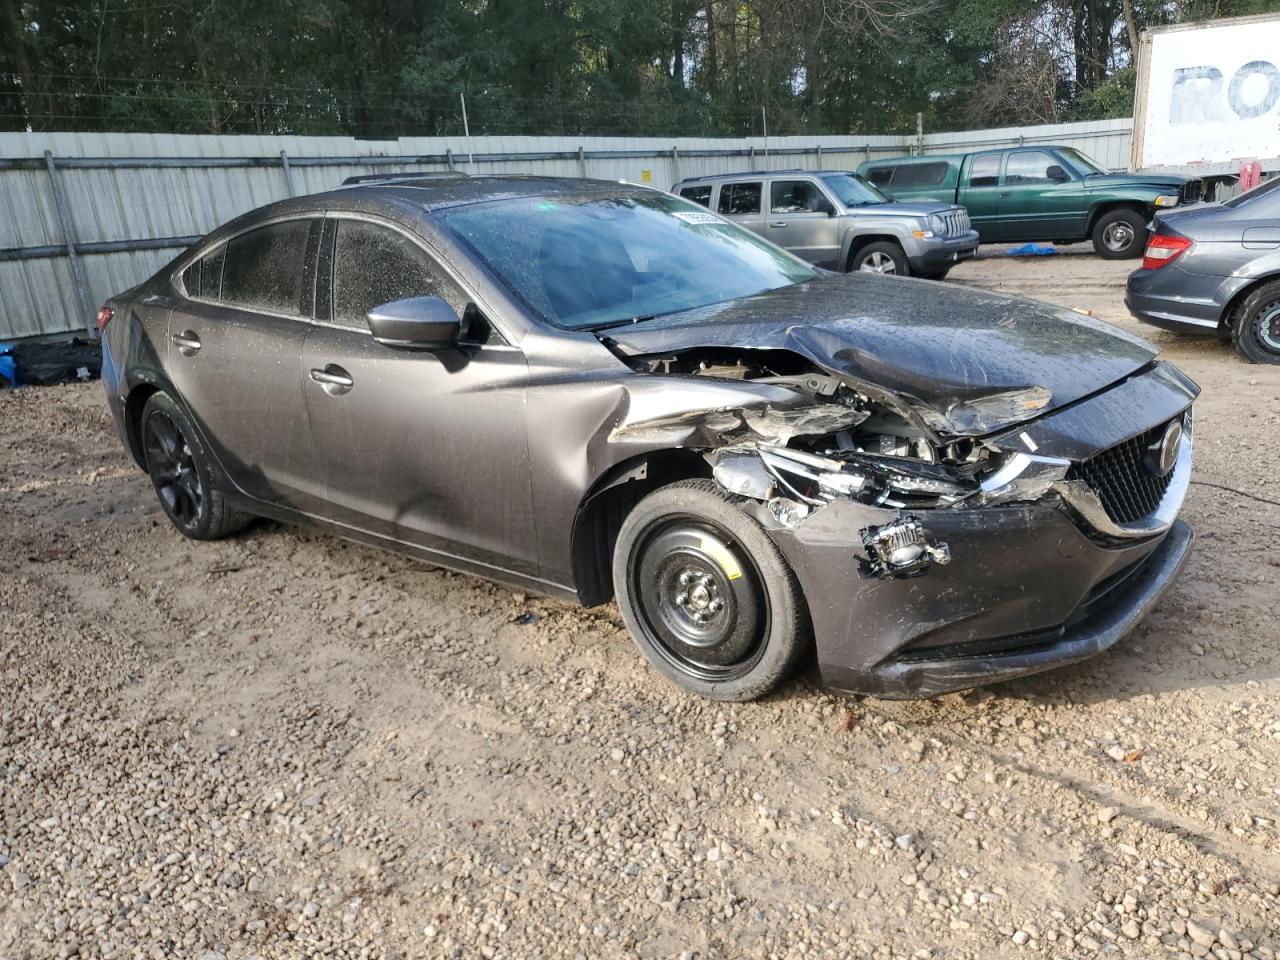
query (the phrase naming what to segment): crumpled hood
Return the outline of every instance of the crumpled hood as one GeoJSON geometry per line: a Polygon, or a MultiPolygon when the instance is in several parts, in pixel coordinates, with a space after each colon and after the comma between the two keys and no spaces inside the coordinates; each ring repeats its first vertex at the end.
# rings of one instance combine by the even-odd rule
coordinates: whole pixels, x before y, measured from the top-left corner
{"type": "Polygon", "coordinates": [[[1029,420],[1100,391],[1147,366],[1158,352],[1150,343],[1092,318],[1035,301],[938,283],[856,273],[818,278],[814,281],[602,332],[601,337],[627,356],[671,355],[699,348],[786,350],[801,356],[873,397],[894,406],[936,436],[981,436],[1029,420]]]}

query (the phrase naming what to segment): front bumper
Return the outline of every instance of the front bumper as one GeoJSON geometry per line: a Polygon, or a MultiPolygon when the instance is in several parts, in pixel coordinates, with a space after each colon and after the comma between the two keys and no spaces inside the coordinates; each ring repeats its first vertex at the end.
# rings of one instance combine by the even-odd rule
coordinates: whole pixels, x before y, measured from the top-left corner
{"type": "Polygon", "coordinates": [[[978,653],[951,648],[920,651],[918,655],[895,658],[876,667],[873,672],[878,695],[890,698],[928,697],[1001,680],[1007,680],[1083,661],[1112,647],[1141,621],[1167,591],[1186,564],[1193,537],[1189,525],[1177,520],[1155,550],[1129,570],[1116,575],[1118,584],[1100,584],[1101,597],[1086,604],[1081,616],[1057,629],[1035,635],[1016,637],[978,653]]]}
{"type": "Polygon", "coordinates": [[[907,249],[908,261],[913,272],[918,273],[934,273],[944,271],[960,262],[971,258],[975,255],[979,245],[979,237],[977,231],[970,231],[966,234],[955,238],[916,241],[915,249],[907,249]]]}
{"type": "Polygon", "coordinates": [[[1003,449],[1030,448],[1043,458],[1079,463],[1182,415],[1188,429],[1163,498],[1153,513],[1130,523],[1112,523],[1075,490],[1081,480],[1058,481],[1039,499],[982,506],[911,510],[931,542],[949,546],[950,563],[929,565],[918,577],[868,577],[862,531],[901,519],[904,512],[841,497],[826,504],[792,527],[761,517],[798,579],[808,605],[822,681],[835,689],[894,698],[928,696],[1019,676],[1080,660],[1107,649],[1136,624],[1165,591],[1184,563],[1191,537],[1186,525],[1176,519],[1191,475],[1191,430],[1187,410],[1199,389],[1171,366],[1159,364],[1095,397],[993,438],[1003,449]]]}

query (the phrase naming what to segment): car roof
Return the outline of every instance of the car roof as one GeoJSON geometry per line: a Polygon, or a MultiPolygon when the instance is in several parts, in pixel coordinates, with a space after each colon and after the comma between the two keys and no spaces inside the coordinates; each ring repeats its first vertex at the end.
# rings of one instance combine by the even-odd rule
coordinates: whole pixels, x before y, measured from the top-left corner
{"type": "Polygon", "coordinates": [[[362,181],[344,185],[328,191],[281,200],[247,212],[211,232],[201,243],[213,243],[263,222],[278,218],[336,211],[357,212],[384,216],[400,221],[420,220],[436,211],[495,200],[544,197],[599,196],[626,190],[653,189],[640,185],[593,179],[509,175],[505,176],[424,176],[420,179],[401,177],[362,181]]]}
{"type": "Polygon", "coordinates": [[[770,170],[751,170],[686,177],[677,182],[676,186],[697,182],[717,182],[721,181],[771,177],[781,175],[829,176],[843,174],[852,175],[853,171],[834,169],[823,169],[815,170],[799,168],[770,170]]]}

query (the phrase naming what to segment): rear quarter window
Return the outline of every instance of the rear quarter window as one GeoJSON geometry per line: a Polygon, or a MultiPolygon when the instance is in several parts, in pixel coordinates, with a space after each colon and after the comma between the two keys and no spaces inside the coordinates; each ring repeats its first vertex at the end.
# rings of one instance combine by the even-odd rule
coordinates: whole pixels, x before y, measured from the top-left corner
{"type": "Polygon", "coordinates": [[[742,183],[726,183],[721,185],[718,206],[718,212],[729,215],[759,214],[761,210],[762,182],[744,182],[742,183]]]}
{"type": "Polygon", "coordinates": [[[895,172],[893,167],[872,167],[867,170],[866,176],[872,183],[878,187],[882,187],[889,186],[893,181],[895,172]]]}
{"type": "Polygon", "coordinates": [[[712,189],[711,185],[695,185],[682,188],[679,192],[679,196],[699,204],[705,207],[709,207],[711,202],[712,189]]]}

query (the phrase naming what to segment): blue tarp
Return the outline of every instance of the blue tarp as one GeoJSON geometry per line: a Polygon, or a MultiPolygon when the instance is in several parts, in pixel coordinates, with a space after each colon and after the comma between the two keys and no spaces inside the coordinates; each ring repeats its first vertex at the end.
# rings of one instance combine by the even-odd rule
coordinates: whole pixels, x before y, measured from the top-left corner
{"type": "Polygon", "coordinates": [[[1055,246],[1035,243],[1027,243],[1009,250],[1006,255],[1012,257],[1034,257],[1058,255],[1059,251],[1055,246]]]}
{"type": "Polygon", "coordinates": [[[17,381],[16,372],[16,363],[12,355],[12,344],[0,343],[0,382],[0,386],[14,387],[17,381]]]}

